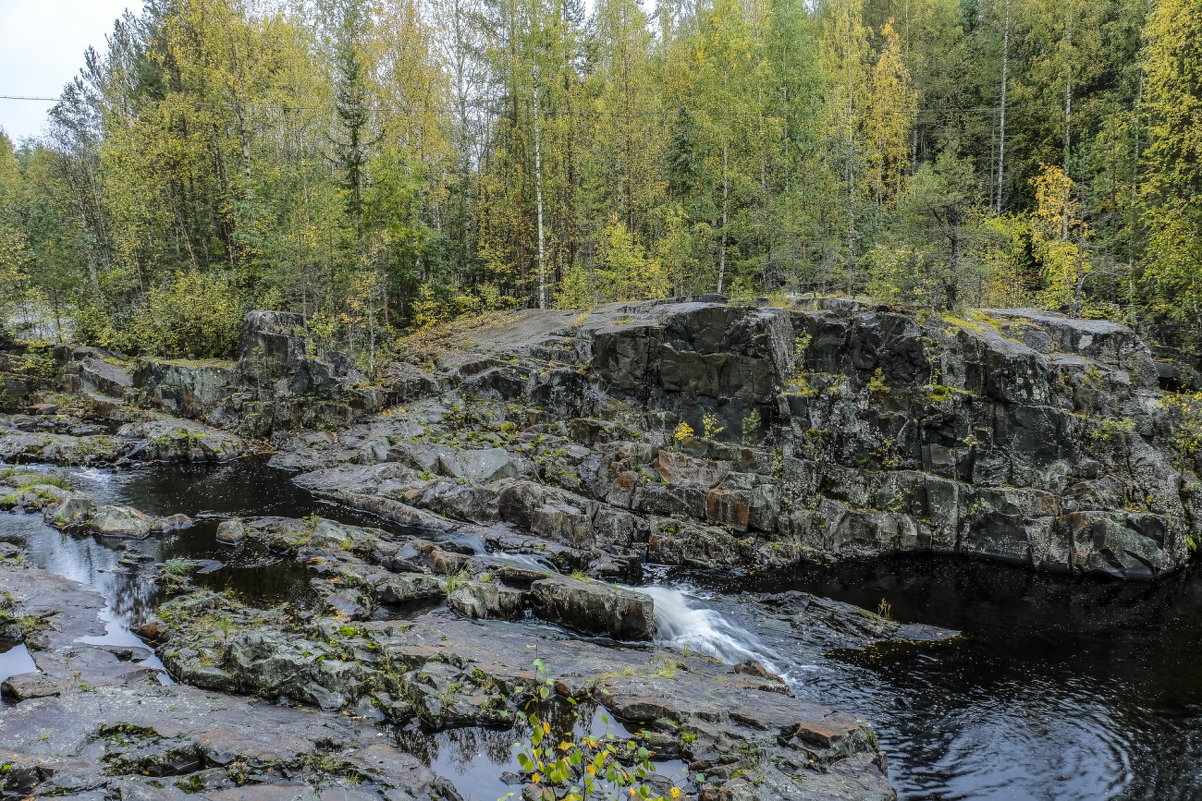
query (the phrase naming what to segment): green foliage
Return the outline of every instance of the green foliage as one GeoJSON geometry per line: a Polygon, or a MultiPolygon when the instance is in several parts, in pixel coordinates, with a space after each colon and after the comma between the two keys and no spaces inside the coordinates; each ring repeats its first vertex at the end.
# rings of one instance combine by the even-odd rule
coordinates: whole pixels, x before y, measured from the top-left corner
{"type": "Polygon", "coordinates": [[[1102,420],[1100,424],[1090,430],[1088,436],[1093,442],[1101,444],[1111,444],[1124,438],[1126,434],[1135,429],[1135,422],[1128,418],[1102,420]]]}
{"type": "Polygon", "coordinates": [[[173,558],[164,562],[163,566],[163,570],[166,575],[176,577],[182,577],[190,575],[197,570],[198,565],[194,560],[183,558],[173,558]]]}
{"type": "Polygon", "coordinates": [[[1148,78],[1143,103],[1150,141],[1145,156],[1146,177],[1142,187],[1147,207],[1147,224],[1150,232],[1148,259],[1143,275],[1153,309],[1169,318],[1196,320],[1202,305],[1202,135],[1197,122],[1202,100],[1202,7],[1191,0],[1165,0],[1155,3],[1144,32],[1147,38],[1143,67],[1148,78]]]}
{"type": "Polygon", "coordinates": [[[702,416],[703,432],[703,436],[707,439],[712,439],[716,437],[724,431],[725,427],[719,425],[720,420],[716,414],[712,412],[707,412],[702,416]]]}
{"type": "Polygon", "coordinates": [[[750,444],[755,436],[758,434],[762,426],[762,418],[758,409],[754,409],[741,420],[741,439],[744,444],[750,444]]]}
{"type": "Polygon", "coordinates": [[[866,385],[869,393],[878,400],[883,398],[891,393],[891,388],[887,385],[882,368],[878,367],[876,369],[866,385]]]}
{"type": "Polygon", "coordinates": [[[465,585],[472,577],[471,571],[465,569],[449,570],[444,574],[444,592],[449,595],[465,585]]]}
{"type": "Polygon", "coordinates": [[[929,385],[927,401],[931,404],[937,404],[946,402],[955,396],[957,390],[953,387],[934,382],[929,385]]]}
{"type": "Polygon", "coordinates": [[[288,4],[209,0],[172,0],[117,21],[106,50],[91,58],[52,111],[47,138],[20,148],[0,137],[0,313],[54,321],[69,315],[81,340],[124,351],[198,357],[227,355],[245,308],[292,308],[313,322],[315,345],[349,351],[372,376],[402,330],[421,331],[493,310],[542,305],[563,307],[701,292],[871,294],[929,308],[1037,303],[1078,313],[1116,309],[1186,324],[1202,313],[1202,140],[1194,123],[1202,97],[1202,14],[1192,0],[1053,0],[870,2],[675,4],[651,15],[633,0],[554,6],[528,0],[320,1],[301,15],[288,4]]]}
{"type": "MultiPolygon", "coordinates": [[[[577,724],[584,722],[577,714],[575,700],[570,698],[563,700],[569,707],[566,726],[555,727],[539,711],[560,700],[550,698],[555,679],[547,677],[545,664],[539,659],[534,662],[540,681],[517,724],[523,734],[516,756],[525,786],[523,797],[569,801],[597,801],[614,798],[627,798],[663,801],[682,797],[681,787],[673,786],[667,796],[658,795],[648,781],[655,771],[652,759],[656,754],[641,742],[645,739],[641,734],[625,740],[611,733],[600,736],[577,733],[577,724]]],[[[609,718],[603,713],[602,720],[609,724],[609,718]]]]}
{"type": "Polygon", "coordinates": [[[244,310],[237,291],[229,281],[218,275],[205,274],[197,270],[186,270],[151,288],[142,303],[125,316],[119,316],[99,305],[83,305],[78,312],[76,333],[81,341],[124,352],[145,353],[171,357],[204,358],[228,357],[236,343],[244,310]]]}
{"type": "Polygon", "coordinates": [[[1079,202],[1075,196],[1075,185],[1061,167],[1045,166],[1039,175],[1032,179],[1036,197],[1036,207],[1032,215],[1032,240],[1036,257],[1041,267],[1044,281],[1043,302],[1048,308],[1066,308],[1075,314],[1080,312],[1085,281],[1093,268],[1088,251],[1089,227],[1080,217],[1079,202]]]}
{"type": "Polygon", "coordinates": [[[1196,473],[1202,471],[1202,393],[1180,393],[1175,395],[1165,397],[1161,402],[1164,407],[1172,416],[1172,443],[1182,466],[1192,469],[1196,473]]]}

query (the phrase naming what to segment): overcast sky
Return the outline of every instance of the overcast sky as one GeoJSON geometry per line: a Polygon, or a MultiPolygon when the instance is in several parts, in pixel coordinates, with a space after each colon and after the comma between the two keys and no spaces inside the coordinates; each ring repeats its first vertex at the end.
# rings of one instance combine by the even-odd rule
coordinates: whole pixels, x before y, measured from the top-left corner
{"type": "MultiPolygon", "coordinates": [[[[128,6],[140,11],[142,0],[0,0],[0,95],[57,97],[64,86],[83,65],[83,53],[89,45],[102,49],[106,35],[111,31],[114,21],[128,6]]],[[[0,100],[0,126],[14,141],[41,133],[51,103],[30,101],[0,100]]]]}

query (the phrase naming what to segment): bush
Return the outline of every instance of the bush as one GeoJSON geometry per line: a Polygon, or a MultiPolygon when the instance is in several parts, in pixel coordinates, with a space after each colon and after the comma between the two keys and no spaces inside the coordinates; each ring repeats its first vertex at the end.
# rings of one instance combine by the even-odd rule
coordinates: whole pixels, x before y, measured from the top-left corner
{"type": "Polygon", "coordinates": [[[76,317],[76,335],[81,342],[127,353],[145,353],[168,357],[217,358],[228,356],[235,348],[244,308],[237,290],[224,276],[195,270],[178,272],[172,279],[152,286],[140,303],[124,316],[106,304],[96,302],[79,304],[76,317]]]}
{"type": "Polygon", "coordinates": [[[745,416],[741,422],[741,436],[743,444],[750,444],[751,442],[762,426],[762,417],[759,410],[752,410],[749,414],[745,416]]]}
{"type": "Polygon", "coordinates": [[[147,295],[146,302],[135,322],[135,327],[147,344],[147,350],[165,356],[184,356],[192,358],[224,357],[232,353],[239,334],[243,310],[237,292],[230,283],[221,276],[190,270],[178,274],[171,282],[154,286],[147,295]]]}
{"type": "Polygon", "coordinates": [[[693,428],[686,422],[682,421],[676,428],[673,435],[676,442],[682,442],[687,439],[693,437],[695,432],[693,428]]]}
{"type": "MultiPolygon", "coordinates": [[[[627,740],[608,733],[600,736],[576,732],[577,726],[588,719],[578,715],[574,698],[561,699],[569,705],[568,727],[556,727],[540,713],[540,706],[546,706],[556,681],[547,677],[542,659],[534,661],[541,683],[517,720],[517,728],[522,735],[516,756],[521,769],[519,776],[524,786],[520,798],[544,801],[608,801],[625,798],[659,801],[682,798],[682,787],[672,785],[666,797],[656,793],[650,780],[656,771],[651,759],[655,754],[644,742],[649,733],[642,730],[627,740]]],[[[600,719],[607,724],[611,721],[603,711],[600,719]]],[[[504,796],[502,800],[520,796],[515,792],[504,796]]],[[[702,782],[705,776],[698,774],[695,779],[702,782]]]]}
{"type": "Polygon", "coordinates": [[[725,428],[719,425],[720,421],[717,415],[712,412],[708,412],[703,415],[702,420],[705,438],[709,439],[713,439],[723,432],[725,428]]]}

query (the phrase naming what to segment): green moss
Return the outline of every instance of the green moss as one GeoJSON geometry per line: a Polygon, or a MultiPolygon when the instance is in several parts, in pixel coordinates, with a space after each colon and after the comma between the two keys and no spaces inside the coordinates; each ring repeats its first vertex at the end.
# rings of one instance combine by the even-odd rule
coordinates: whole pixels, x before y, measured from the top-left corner
{"type": "Polygon", "coordinates": [[[198,563],[190,559],[178,558],[174,558],[166,561],[163,566],[163,570],[167,575],[179,577],[189,575],[195,571],[198,567],[198,563]]]}

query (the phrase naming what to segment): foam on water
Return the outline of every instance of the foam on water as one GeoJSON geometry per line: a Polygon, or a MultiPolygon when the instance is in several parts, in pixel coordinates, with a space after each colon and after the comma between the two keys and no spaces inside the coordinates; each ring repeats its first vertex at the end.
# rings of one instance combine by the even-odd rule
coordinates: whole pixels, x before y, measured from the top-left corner
{"type": "Polygon", "coordinates": [[[656,643],[677,650],[688,650],[710,656],[731,664],[753,659],[762,663],[769,672],[779,673],[779,658],[761,644],[754,635],[733,623],[716,610],[692,606],[688,597],[681,590],[660,586],[637,587],[637,591],[652,596],[657,627],[656,643]]]}

